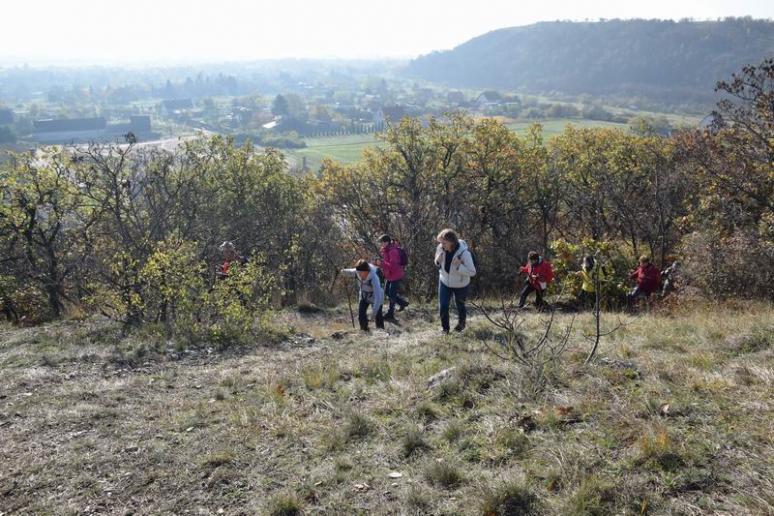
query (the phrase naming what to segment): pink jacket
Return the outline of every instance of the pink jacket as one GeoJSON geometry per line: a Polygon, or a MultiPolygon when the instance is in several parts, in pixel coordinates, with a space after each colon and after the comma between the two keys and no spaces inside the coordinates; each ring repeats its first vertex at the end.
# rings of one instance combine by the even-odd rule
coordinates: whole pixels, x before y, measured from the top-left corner
{"type": "Polygon", "coordinates": [[[391,243],[384,248],[380,249],[380,253],[382,257],[381,268],[386,281],[396,281],[404,278],[405,272],[400,264],[400,253],[398,247],[391,243]]]}

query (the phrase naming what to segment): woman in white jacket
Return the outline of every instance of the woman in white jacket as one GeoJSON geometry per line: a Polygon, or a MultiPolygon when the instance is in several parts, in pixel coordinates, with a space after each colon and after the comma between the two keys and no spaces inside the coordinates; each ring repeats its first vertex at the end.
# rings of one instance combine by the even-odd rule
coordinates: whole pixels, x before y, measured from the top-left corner
{"type": "Polygon", "coordinates": [[[472,255],[465,241],[459,239],[455,232],[450,229],[443,229],[437,237],[438,245],[435,255],[435,264],[439,270],[439,309],[443,333],[448,333],[450,328],[449,317],[450,298],[454,297],[458,313],[458,323],[453,330],[460,332],[465,328],[466,320],[466,308],[465,303],[468,293],[468,289],[471,277],[475,276],[476,271],[472,255]]]}

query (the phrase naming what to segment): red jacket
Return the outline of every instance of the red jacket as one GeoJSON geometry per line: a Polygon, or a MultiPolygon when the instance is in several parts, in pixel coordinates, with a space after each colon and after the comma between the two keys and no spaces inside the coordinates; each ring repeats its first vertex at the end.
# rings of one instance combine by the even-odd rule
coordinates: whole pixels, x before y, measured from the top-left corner
{"type": "Polygon", "coordinates": [[[640,265],[630,274],[630,278],[635,280],[640,290],[647,294],[651,294],[659,289],[661,281],[661,274],[658,268],[650,263],[645,266],[640,265]]]}
{"type": "Polygon", "coordinates": [[[406,273],[400,263],[400,252],[395,244],[391,243],[379,251],[382,257],[381,268],[386,281],[396,281],[402,279],[406,273]]]}
{"type": "Polygon", "coordinates": [[[541,257],[539,263],[533,266],[531,262],[528,262],[526,266],[521,267],[520,271],[527,274],[529,283],[536,289],[542,289],[541,283],[544,283],[546,286],[552,282],[553,278],[553,268],[551,263],[541,257]]]}

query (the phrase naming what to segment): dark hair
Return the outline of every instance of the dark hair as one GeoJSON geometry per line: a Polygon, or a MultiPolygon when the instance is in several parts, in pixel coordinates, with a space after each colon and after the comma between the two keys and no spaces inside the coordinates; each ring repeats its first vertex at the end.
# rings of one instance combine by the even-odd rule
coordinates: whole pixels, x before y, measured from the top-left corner
{"type": "Polygon", "coordinates": [[[363,259],[359,259],[355,266],[355,270],[358,271],[369,271],[370,269],[369,263],[365,260],[363,259]]]}
{"type": "Polygon", "coordinates": [[[534,251],[530,251],[528,255],[528,260],[532,261],[535,260],[539,259],[540,256],[538,252],[534,251]]]}
{"type": "Polygon", "coordinates": [[[446,228],[442,230],[437,236],[437,240],[440,241],[442,240],[456,244],[459,240],[457,234],[451,229],[446,228]]]}
{"type": "Polygon", "coordinates": [[[392,239],[389,234],[384,234],[379,237],[379,241],[382,242],[391,242],[392,240],[392,239]]]}
{"type": "Polygon", "coordinates": [[[589,255],[586,255],[583,260],[584,267],[585,266],[587,266],[589,270],[593,269],[595,265],[595,261],[593,256],[589,255]]]}

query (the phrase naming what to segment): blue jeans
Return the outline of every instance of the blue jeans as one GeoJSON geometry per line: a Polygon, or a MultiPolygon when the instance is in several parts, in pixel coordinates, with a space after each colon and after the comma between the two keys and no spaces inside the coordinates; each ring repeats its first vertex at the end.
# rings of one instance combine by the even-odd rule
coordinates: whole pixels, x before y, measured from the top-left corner
{"type": "Polygon", "coordinates": [[[405,306],[409,303],[399,295],[399,288],[401,280],[395,280],[393,281],[386,281],[385,288],[385,295],[389,300],[389,307],[387,313],[387,317],[393,317],[396,303],[400,306],[405,306]]]}
{"type": "Polygon", "coordinates": [[[449,318],[449,312],[451,297],[454,296],[455,301],[458,313],[458,325],[461,329],[465,327],[466,317],[467,313],[465,303],[468,293],[469,286],[458,288],[452,288],[447,286],[439,280],[438,293],[439,291],[439,311],[443,330],[448,332],[450,327],[449,318]]]}

